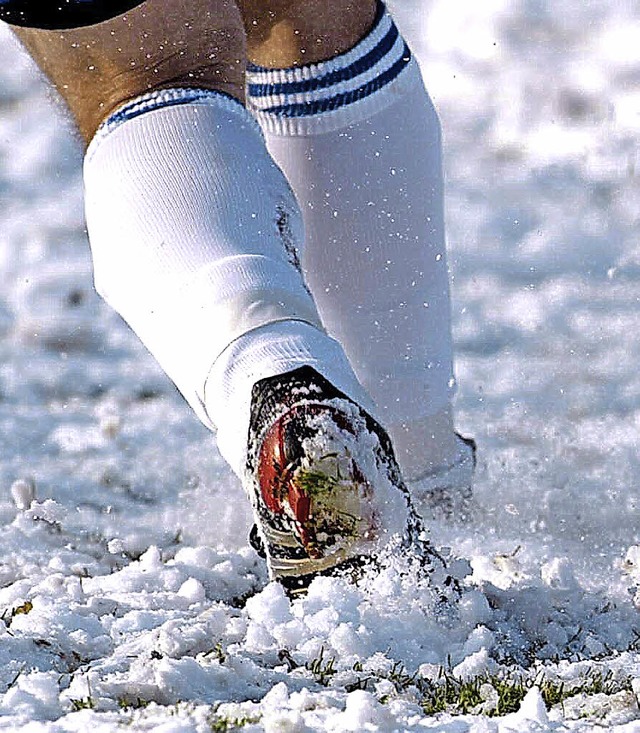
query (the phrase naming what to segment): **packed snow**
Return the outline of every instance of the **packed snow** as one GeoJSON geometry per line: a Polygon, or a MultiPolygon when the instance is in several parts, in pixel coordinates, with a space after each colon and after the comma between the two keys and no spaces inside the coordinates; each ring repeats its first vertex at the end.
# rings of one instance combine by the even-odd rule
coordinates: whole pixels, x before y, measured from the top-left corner
{"type": "Polygon", "coordinates": [[[479,442],[479,462],[473,500],[463,516],[429,518],[432,543],[448,556],[455,587],[447,591],[394,565],[354,586],[341,579],[317,579],[306,596],[291,602],[277,584],[268,583],[263,563],[246,543],[251,514],[242,491],[216,451],[215,443],[131,333],[94,293],[82,211],[81,150],[59,105],[4,28],[0,30],[0,494],[0,729],[42,732],[131,730],[136,731],[445,731],[449,733],[505,733],[509,731],[640,731],[640,450],[640,90],[640,12],[635,0],[484,0],[396,0],[398,18],[421,60],[423,73],[444,125],[448,222],[457,364],[459,429],[479,442]],[[505,707],[504,689],[513,691],[516,701],[505,707]],[[453,696],[438,705],[446,687],[453,696]]]}

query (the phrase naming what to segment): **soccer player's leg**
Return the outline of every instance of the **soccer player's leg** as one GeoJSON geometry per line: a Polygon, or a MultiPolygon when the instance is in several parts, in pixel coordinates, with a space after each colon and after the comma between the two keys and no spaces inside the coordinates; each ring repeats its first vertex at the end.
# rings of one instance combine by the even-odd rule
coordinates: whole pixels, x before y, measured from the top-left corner
{"type": "Polygon", "coordinates": [[[384,6],[374,0],[334,0],[328,9],[324,3],[242,0],[250,60],[247,103],[264,129],[270,151],[287,176],[301,205],[307,234],[302,262],[306,277],[328,331],[341,342],[359,378],[377,404],[378,414],[390,432],[402,470],[416,493],[431,504],[445,502],[445,510],[467,498],[474,464],[474,444],[455,435],[452,416],[453,376],[449,289],[445,246],[440,124],[424,86],[415,60],[384,6]],[[330,42],[318,44],[316,38],[327,39],[326,26],[334,27],[330,42]]]}
{"type": "Polygon", "coordinates": [[[87,26],[60,30],[21,28],[16,32],[69,105],[88,144],[84,165],[87,221],[98,291],[127,321],[170,376],[205,424],[217,430],[219,449],[249,489],[272,575],[295,587],[317,574],[376,552],[389,535],[417,536],[419,529],[384,431],[361,408],[368,400],[338,343],[327,335],[298,266],[297,249],[302,239],[301,212],[284,176],[269,155],[258,125],[240,102],[245,64],[244,33],[237,7],[223,0],[189,0],[179,4],[180,16],[171,0],[149,0],[121,14],[87,26]]]}

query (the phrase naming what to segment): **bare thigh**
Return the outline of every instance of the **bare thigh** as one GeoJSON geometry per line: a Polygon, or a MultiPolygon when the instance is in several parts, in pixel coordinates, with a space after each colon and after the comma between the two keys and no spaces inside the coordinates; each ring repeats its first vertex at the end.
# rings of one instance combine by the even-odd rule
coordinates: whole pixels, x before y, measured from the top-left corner
{"type": "Polygon", "coordinates": [[[148,91],[174,86],[204,87],[224,92],[242,100],[244,96],[244,77],[246,62],[245,32],[239,10],[234,0],[148,0],[124,14],[98,24],[62,31],[14,28],[15,33],[67,103],[85,140],[89,140],[101,122],[116,108],[130,99],[148,91]]]}
{"type": "Polygon", "coordinates": [[[237,0],[243,17],[247,36],[249,60],[254,63],[273,68],[294,66],[326,60],[348,50],[363,37],[372,26],[376,11],[376,0],[237,0]]]}

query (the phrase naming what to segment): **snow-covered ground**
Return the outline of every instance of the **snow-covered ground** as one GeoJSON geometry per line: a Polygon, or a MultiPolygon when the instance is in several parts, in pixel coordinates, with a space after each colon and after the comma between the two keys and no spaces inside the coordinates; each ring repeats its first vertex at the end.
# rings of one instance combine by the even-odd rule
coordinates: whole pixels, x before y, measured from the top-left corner
{"type": "Polygon", "coordinates": [[[306,597],[290,604],[245,543],[249,514],[242,493],[205,432],[133,336],[93,292],[82,214],[79,146],[29,62],[0,30],[0,729],[34,731],[204,731],[240,728],[247,731],[580,731],[640,731],[640,591],[640,310],[640,14],[636,0],[432,0],[396,0],[398,16],[417,51],[444,125],[448,182],[448,221],[457,353],[459,427],[478,440],[480,460],[474,501],[465,519],[432,521],[432,540],[470,562],[453,563],[455,572],[467,579],[459,601],[443,608],[428,585],[388,572],[357,589],[337,580],[317,580],[306,597]],[[447,680],[452,697],[468,714],[432,713],[447,680]],[[519,692],[511,713],[495,716],[500,683],[519,692]]]}

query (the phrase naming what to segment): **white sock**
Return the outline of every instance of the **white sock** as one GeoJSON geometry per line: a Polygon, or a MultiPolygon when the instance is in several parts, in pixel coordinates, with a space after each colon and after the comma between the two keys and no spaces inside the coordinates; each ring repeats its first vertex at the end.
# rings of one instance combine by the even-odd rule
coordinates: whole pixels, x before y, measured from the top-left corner
{"type": "Polygon", "coordinates": [[[298,269],[296,248],[302,240],[302,224],[298,207],[284,176],[268,155],[259,126],[237,101],[211,91],[188,89],[171,89],[144,95],[116,112],[100,129],[88,149],[85,161],[86,211],[97,290],[131,326],[208,427],[217,427],[220,450],[239,476],[245,465],[251,389],[256,380],[311,363],[339,388],[361,403],[366,399],[340,347],[324,331],[313,300],[298,269]]]}
{"type": "Polygon", "coordinates": [[[391,435],[404,474],[409,480],[453,462],[457,454],[451,411],[453,380],[449,288],[445,249],[440,127],[438,117],[424,88],[418,66],[382,4],[372,31],[352,50],[329,61],[298,68],[271,70],[250,66],[248,74],[248,106],[264,130],[270,152],[286,174],[300,203],[305,223],[306,239],[302,265],[326,329],[343,345],[359,379],[377,404],[379,416],[391,435]]]}

